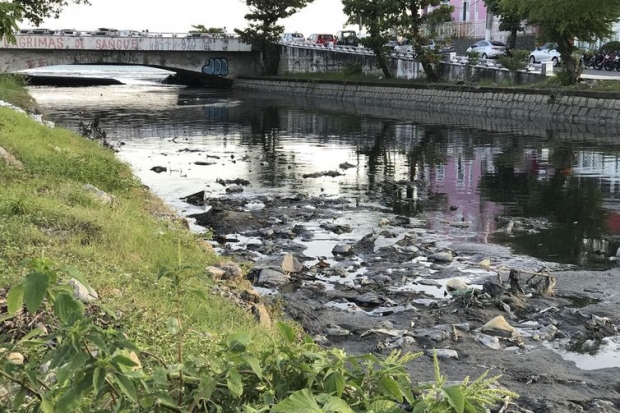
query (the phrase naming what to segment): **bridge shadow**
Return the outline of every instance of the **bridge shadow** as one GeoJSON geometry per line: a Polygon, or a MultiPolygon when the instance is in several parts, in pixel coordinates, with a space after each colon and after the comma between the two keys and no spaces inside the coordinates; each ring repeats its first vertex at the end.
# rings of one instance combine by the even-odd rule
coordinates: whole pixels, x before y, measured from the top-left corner
{"type": "Polygon", "coordinates": [[[162,81],[163,84],[172,84],[189,86],[194,87],[230,88],[233,83],[232,79],[211,75],[201,74],[191,71],[167,68],[164,70],[169,70],[175,72],[162,81]]]}

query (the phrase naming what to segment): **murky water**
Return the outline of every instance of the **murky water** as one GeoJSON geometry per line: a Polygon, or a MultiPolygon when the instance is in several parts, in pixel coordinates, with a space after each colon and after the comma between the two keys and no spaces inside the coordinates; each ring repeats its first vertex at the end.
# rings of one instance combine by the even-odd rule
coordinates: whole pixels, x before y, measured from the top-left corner
{"type": "MultiPolygon", "coordinates": [[[[361,205],[384,206],[399,214],[414,217],[424,213],[431,230],[462,240],[509,245],[515,252],[548,261],[576,264],[589,268],[616,265],[609,260],[620,244],[620,138],[603,128],[582,128],[559,124],[516,124],[498,119],[459,117],[452,114],[404,113],[334,101],[325,102],[213,90],[195,90],[140,82],[130,85],[81,88],[33,87],[30,92],[57,125],[77,130],[80,121],[87,122],[98,114],[108,138],[118,146],[118,156],[131,164],[139,178],[162,198],[186,214],[201,209],[189,206],[178,199],[204,189],[212,196],[225,196],[225,188],[215,180],[243,178],[252,183],[240,197],[262,194],[302,193],[313,196],[345,197],[361,205]],[[500,216],[547,219],[549,229],[521,234],[501,235],[496,232],[500,216]],[[342,176],[307,178],[303,175],[337,170],[342,176]],[[155,166],[167,167],[167,171],[159,174],[150,170],[155,166]],[[345,170],[338,166],[346,162],[353,166],[345,170]]],[[[309,246],[317,256],[329,251],[317,238],[309,246]]],[[[348,217],[356,222],[376,226],[375,216],[348,217]]]]}

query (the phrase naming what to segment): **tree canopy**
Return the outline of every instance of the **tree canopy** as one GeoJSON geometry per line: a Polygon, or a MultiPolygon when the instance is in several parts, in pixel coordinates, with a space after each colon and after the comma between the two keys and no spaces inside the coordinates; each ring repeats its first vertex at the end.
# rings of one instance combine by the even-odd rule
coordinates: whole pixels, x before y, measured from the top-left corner
{"type": "Polygon", "coordinates": [[[519,13],[518,9],[510,10],[502,9],[500,2],[502,0],[483,0],[488,11],[494,16],[498,16],[500,19],[499,29],[503,31],[507,31],[511,32],[508,42],[509,49],[515,49],[516,45],[516,37],[518,32],[525,30],[522,23],[526,17],[519,13]]]}
{"type": "Polygon", "coordinates": [[[90,4],[88,0],[15,0],[11,1],[0,2],[0,36],[6,36],[10,41],[14,41],[14,33],[18,28],[17,23],[24,19],[29,20],[33,25],[38,26],[47,18],[58,18],[63,9],[71,3],[80,4],[90,4]]]}
{"type": "Polygon", "coordinates": [[[284,27],[278,24],[279,20],[293,15],[314,0],[245,0],[245,2],[250,9],[249,13],[244,16],[248,23],[248,27],[244,30],[235,29],[235,32],[240,36],[241,40],[247,43],[252,44],[254,48],[262,52],[264,71],[268,74],[277,74],[277,67],[279,60],[278,49],[274,47],[273,42],[277,41],[284,31],[284,27]]]}
{"type": "Polygon", "coordinates": [[[32,22],[34,25],[38,26],[47,18],[58,18],[64,8],[71,3],[80,4],[90,4],[88,0],[14,0],[11,2],[18,5],[23,9],[22,17],[32,22]]]}
{"type": "Polygon", "coordinates": [[[250,9],[250,13],[246,14],[245,18],[249,23],[249,27],[244,30],[235,29],[235,32],[240,35],[242,40],[253,44],[261,44],[265,42],[270,42],[278,40],[284,30],[283,26],[277,24],[279,20],[289,17],[296,13],[314,0],[246,0],[246,4],[250,9]]]}
{"type": "Polygon", "coordinates": [[[191,25],[192,29],[191,32],[203,33],[216,34],[224,34],[225,32],[224,28],[216,27],[211,27],[207,28],[206,26],[202,24],[197,24],[199,25],[191,25]]]}
{"type": "Polygon", "coordinates": [[[580,69],[573,54],[575,50],[574,39],[589,42],[607,38],[611,35],[612,25],[620,19],[620,0],[522,0],[518,1],[510,0],[499,0],[499,5],[502,11],[523,15],[530,25],[538,26],[541,40],[557,43],[557,49],[561,56],[562,62],[569,75],[568,82],[575,83],[579,77],[580,69]]]}
{"type": "Polygon", "coordinates": [[[349,23],[356,23],[361,20],[366,27],[369,37],[362,39],[362,43],[373,50],[386,77],[391,76],[386,64],[387,50],[385,46],[391,34],[395,31],[402,37],[410,40],[427,76],[428,81],[437,80],[432,63],[435,59],[434,53],[424,48],[433,32],[432,28],[440,22],[450,21],[453,8],[439,0],[343,0],[344,12],[349,18],[349,23]],[[430,31],[422,29],[431,27],[430,31]],[[419,10],[424,10],[423,14],[419,10]]]}

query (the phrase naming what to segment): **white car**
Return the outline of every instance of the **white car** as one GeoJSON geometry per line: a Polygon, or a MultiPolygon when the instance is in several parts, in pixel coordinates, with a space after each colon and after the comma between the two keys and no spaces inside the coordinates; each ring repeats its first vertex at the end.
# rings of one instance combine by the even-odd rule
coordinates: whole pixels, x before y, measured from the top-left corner
{"type": "Polygon", "coordinates": [[[529,58],[529,62],[533,64],[534,63],[540,63],[549,61],[553,61],[553,66],[558,66],[560,59],[560,54],[557,50],[557,44],[551,43],[547,43],[531,52],[529,58]]]}
{"type": "Polygon", "coordinates": [[[287,42],[303,42],[306,40],[302,33],[295,32],[293,33],[284,33],[281,38],[282,41],[287,42]]]}
{"type": "MultiPolygon", "coordinates": [[[[394,50],[399,53],[414,53],[413,43],[409,40],[407,39],[402,41],[400,45],[394,47],[394,50]]],[[[434,40],[432,39],[428,39],[427,44],[423,45],[422,48],[431,50],[435,50],[436,48],[436,44],[434,40]]]]}
{"type": "Polygon", "coordinates": [[[494,58],[500,56],[504,56],[506,53],[506,46],[504,43],[497,41],[486,41],[482,40],[477,42],[471,46],[466,50],[467,53],[474,51],[478,52],[478,56],[483,59],[494,58]]]}

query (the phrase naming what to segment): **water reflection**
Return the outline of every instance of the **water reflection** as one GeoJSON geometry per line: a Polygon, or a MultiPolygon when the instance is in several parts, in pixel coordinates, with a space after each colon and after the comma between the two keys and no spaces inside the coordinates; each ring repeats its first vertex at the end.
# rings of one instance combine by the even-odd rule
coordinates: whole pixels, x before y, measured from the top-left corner
{"type": "Polygon", "coordinates": [[[482,242],[498,241],[510,244],[516,252],[548,260],[592,266],[607,265],[619,244],[620,224],[620,146],[614,137],[615,131],[606,130],[604,126],[519,122],[475,116],[430,113],[330,100],[284,99],[222,91],[182,89],[175,87],[136,85],[72,89],[33,88],[32,93],[47,113],[61,126],[76,129],[79,122],[97,114],[102,117],[102,125],[112,139],[125,142],[121,155],[132,159],[139,177],[166,199],[175,199],[206,187],[217,196],[216,178],[243,178],[253,183],[246,196],[258,193],[302,192],[311,195],[344,196],[358,203],[383,205],[402,215],[415,216],[424,214],[433,230],[461,239],[482,242]],[[516,236],[496,235],[496,219],[501,216],[544,217],[554,224],[550,230],[516,236]],[[336,178],[304,179],[303,174],[337,170],[344,175],[336,178]],[[218,167],[195,167],[194,161],[204,158],[206,154],[218,160],[218,167]],[[148,169],[158,163],[168,165],[172,173],[156,176],[148,169]],[[338,167],[345,161],[353,167],[345,170],[338,167]]]}

